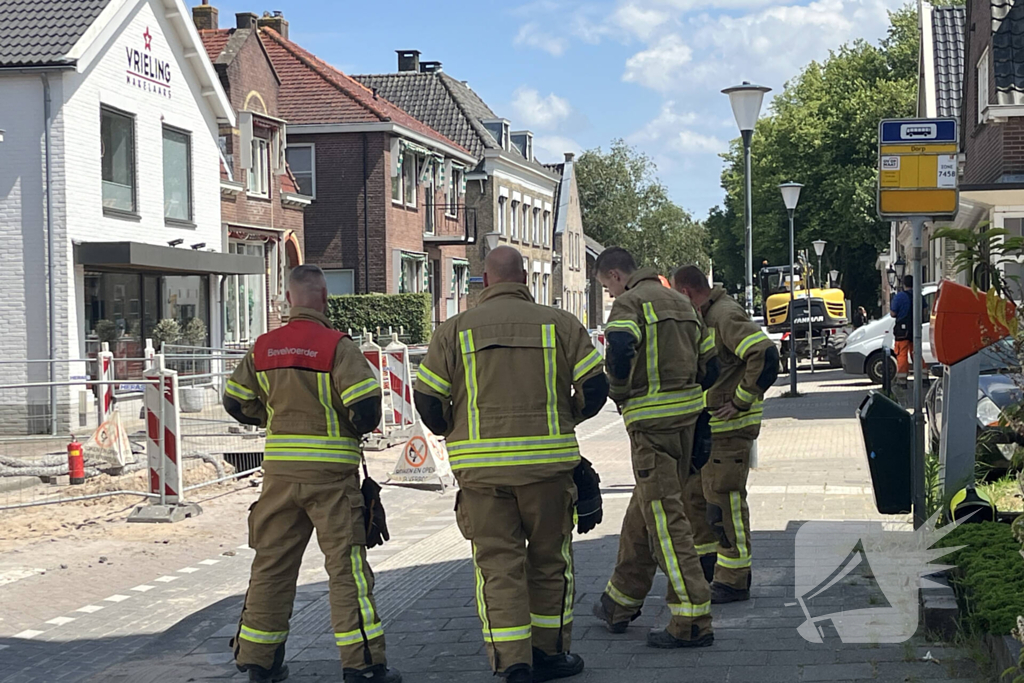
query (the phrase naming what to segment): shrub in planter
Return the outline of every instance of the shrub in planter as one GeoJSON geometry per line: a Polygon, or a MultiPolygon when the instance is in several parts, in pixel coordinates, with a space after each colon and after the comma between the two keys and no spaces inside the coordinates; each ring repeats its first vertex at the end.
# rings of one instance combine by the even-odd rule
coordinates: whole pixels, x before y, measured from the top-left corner
{"type": "Polygon", "coordinates": [[[352,330],[353,334],[360,334],[364,328],[375,334],[377,329],[386,330],[389,326],[395,330],[403,328],[413,344],[426,342],[429,338],[431,329],[431,302],[429,293],[412,293],[408,294],[378,294],[331,296],[328,303],[328,316],[334,326],[341,331],[352,330]]]}
{"type": "Polygon", "coordinates": [[[94,328],[94,332],[100,342],[113,343],[119,339],[121,335],[121,331],[117,324],[110,320],[103,319],[96,322],[94,328]]]}
{"type": "Polygon", "coordinates": [[[162,347],[163,343],[174,344],[181,338],[181,330],[180,325],[176,319],[163,319],[154,327],[151,335],[154,345],[158,352],[162,351],[162,347]]]}

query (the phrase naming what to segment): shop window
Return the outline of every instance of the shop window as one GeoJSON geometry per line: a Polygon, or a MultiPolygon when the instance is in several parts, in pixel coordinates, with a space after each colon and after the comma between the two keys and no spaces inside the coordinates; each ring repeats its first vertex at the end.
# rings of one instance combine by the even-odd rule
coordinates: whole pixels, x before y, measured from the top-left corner
{"type": "Polygon", "coordinates": [[[270,140],[265,138],[253,137],[251,147],[251,166],[247,174],[248,183],[247,188],[249,194],[260,197],[268,198],[270,182],[270,140]]]}
{"type": "Polygon", "coordinates": [[[191,160],[190,137],[188,133],[165,127],[163,131],[163,160],[164,214],[168,221],[192,222],[191,180],[191,160]]]}
{"type": "Polygon", "coordinates": [[[354,269],[336,269],[334,270],[324,270],[328,288],[329,295],[349,295],[355,293],[354,276],[354,269]]]}
{"type": "MultiPolygon", "coordinates": [[[[261,334],[266,331],[265,315],[266,307],[264,274],[249,274],[247,275],[230,275],[226,279],[225,341],[229,343],[251,343],[261,334]]],[[[230,242],[228,252],[232,253],[260,257],[264,257],[264,245],[260,243],[240,242],[230,242]]]]}
{"type": "Polygon", "coordinates": [[[316,197],[315,148],[314,144],[290,144],[286,150],[287,163],[298,186],[299,193],[312,198],[316,197]]]}
{"type": "Polygon", "coordinates": [[[135,146],[134,127],[134,117],[105,108],[101,108],[101,139],[102,195],[104,211],[137,213],[136,196],[135,146]]]}
{"type": "Polygon", "coordinates": [[[199,319],[206,331],[206,338],[202,340],[182,340],[179,344],[204,346],[209,344],[209,279],[204,276],[168,276],[163,278],[163,318],[175,319],[183,333],[194,319],[199,319]]]}

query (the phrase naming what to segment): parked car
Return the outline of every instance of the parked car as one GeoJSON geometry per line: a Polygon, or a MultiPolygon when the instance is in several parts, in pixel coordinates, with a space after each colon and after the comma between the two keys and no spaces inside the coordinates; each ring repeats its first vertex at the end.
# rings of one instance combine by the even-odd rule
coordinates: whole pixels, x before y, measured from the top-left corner
{"type": "MultiPolygon", "coordinates": [[[[849,333],[840,355],[840,361],[845,373],[853,375],[866,375],[874,383],[882,383],[884,371],[883,361],[884,357],[883,344],[890,349],[889,357],[891,376],[895,376],[896,370],[895,356],[892,352],[895,319],[887,313],[879,320],[873,321],[849,333]]],[[[936,362],[930,347],[929,325],[926,313],[925,322],[922,330],[923,358],[924,363],[930,365],[936,362]]],[[[938,287],[936,283],[924,284],[923,291],[926,311],[930,310],[938,287]]]]}
{"type": "MultiPolygon", "coordinates": [[[[978,438],[976,459],[989,467],[988,477],[1000,477],[1010,468],[1013,455],[1018,444],[1024,445],[1024,434],[1018,434],[1008,427],[999,424],[1004,411],[1024,401],[1024,380],[1012,343],[1005,339],[979,352],[980,367],[977,400],[977,428],[978,438]]],[[[932,450],[938,452],[941,430],[942,404],[942,382],[934,382],[925,400],[932,450]]],[[[932,375],[941,376],[942,366],[935,366],[932,375]]]]}

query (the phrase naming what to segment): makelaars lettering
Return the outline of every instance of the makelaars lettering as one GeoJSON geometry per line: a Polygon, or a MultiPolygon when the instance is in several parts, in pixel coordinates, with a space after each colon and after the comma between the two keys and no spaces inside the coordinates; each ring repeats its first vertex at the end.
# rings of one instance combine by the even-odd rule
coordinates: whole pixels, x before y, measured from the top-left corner
{"type": "Polygon", "coordinates": [[[266,356],[271,357],[285,355],[297,355],[306,356],[312,358],[316,358],[320,352],[310,349],[289,347],[276,349],[271,348],[266,350],[266,356]]]}

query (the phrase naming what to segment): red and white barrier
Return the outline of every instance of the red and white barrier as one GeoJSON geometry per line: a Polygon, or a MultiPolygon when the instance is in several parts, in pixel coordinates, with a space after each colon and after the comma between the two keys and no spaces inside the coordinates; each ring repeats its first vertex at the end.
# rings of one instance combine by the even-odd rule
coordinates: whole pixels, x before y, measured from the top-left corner
{"type": "Polygon", "coordinates": [[[393,416],[393,425],[395,429],[401,429],[417,424],[417,415],[413,404],[411,367],[409,360],[408,346],[400,342],[397,333],[393,333],[391,342],[384,350],[393,416]]]}
{"type": "Polygon", "coordinates": [[[145,371],[154,368],[155,356],[155,351],[152,339],[147,338],[145,341],[146,346],[144,351],[145,365],[145,371]]]}
{"type": "Polygon", "coordinates": [[[181,430],[180,420],[178,378],[176,371],[164,369],[163,356],[158,356],[152,369],[145,371],[145,378],[159,384],[147,384],[144,395],[147,427],[147,450],[150,479],[150,492],[159,495],[161,504],[174,505],[180,502],[183,490],[182,461],[179,450],[181,430]]]}
{"type": "Polygon", "coordinates": [[[97,385],[99,394],[97,404],[97,412],[98,424],[101,425],[107,421],[114,408],[114,364],[114,355],[109,349],[109,343],[104,342],[98,355],[98,379],[101,383],[97,385]]]}
{"type": "Polygon", "coordinates": [[[604,331],[600,328],[591,332],[591,337],[592,343],[601,355],[603,358],[605,355],[605,348],[606,344],[604,331]]]}
{"type": "Polygon", "coordinates": [[[380,423],[373,431],[370,438],[373,439],[382,440],[385,436],[384,390],[385,386],[386,376],[384,361],[384,354],[380,346],[374,342],[372,333],[364,331],[364,341],[359,347],[373,371],[375,376],[382,386],[381,407],[382,418],[380,423]]]}

